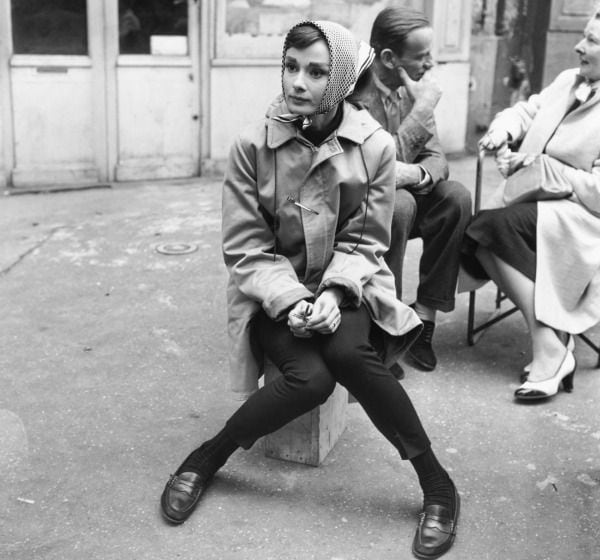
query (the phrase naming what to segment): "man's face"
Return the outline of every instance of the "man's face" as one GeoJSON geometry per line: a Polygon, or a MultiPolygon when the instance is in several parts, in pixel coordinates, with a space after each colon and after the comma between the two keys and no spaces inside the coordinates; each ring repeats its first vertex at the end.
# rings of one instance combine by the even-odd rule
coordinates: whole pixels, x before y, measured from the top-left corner
{"type": "Polygon", "coordinates": [[[424,27],[411,31],[407,36],[404,45],[403,54],[396,56],[397,65],[402,66],[412,80],[416,81],[420,80],[426,71],[432,68],[433,64],[431,53],[431,47],[433,36],[433,30],[429,27],[424,27]]]}

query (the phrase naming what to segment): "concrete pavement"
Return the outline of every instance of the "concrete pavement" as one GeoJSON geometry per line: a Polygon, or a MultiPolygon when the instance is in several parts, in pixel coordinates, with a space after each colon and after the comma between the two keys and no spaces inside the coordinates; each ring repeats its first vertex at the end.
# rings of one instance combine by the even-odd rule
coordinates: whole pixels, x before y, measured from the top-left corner
{"type": "MultiPolygon", "coordinates": [[[[237,452],[220,473],[193,517],[180,528],[163,523],[157,503],[168,476],[192,448],[215,432],[239,404],[228,392],[224,289],[225,271],[219,250],[220,208],[219,181],[205,178],[190,181],[6,197],[0,200],[0,301],[2,312],[0,343],[0,558],[9,560],[147,559],[214,560],[399,560],[412,558],[410,548],[421,503],[416,475],[372,426],[357,403],[349,407],[348,429],[319,469],[265,458],[259,445],[248,452],[237,452]],[[157,244],[196,243],[198,250],[181,256],[157,253],[157,244]]],[[[578,340],[576,354],[579,363],[573,394],[560,393],[548,402],[523,406],[512,401],[520,370],[529,359],[526,328],[516,314],[488,331],[475,347],[466,346],[467,295],[462,294],[454,312],[440,316],[435,341],[440,366],[429,374],[406,367],[405,385],[424,422],[441,462],[450,469],[464,500],[456,542],[446,559],[600,560],[600,377],[592,352],[578,340]]],[[[408,302],[414,294],[420,241],[410,243],[405,283],[408,302]]],[[[473,188],[474,160],[469,157],[451,161],[452,176],[473,188]]],[[[481,290],[479,318],[492,309],[494,290],[490,284],[481,290]]],[[[486,168],[486,195],[497,181],[491,162],[486,168]]],[[[600,328],[590,334],[599,341],[600,328]]]]}

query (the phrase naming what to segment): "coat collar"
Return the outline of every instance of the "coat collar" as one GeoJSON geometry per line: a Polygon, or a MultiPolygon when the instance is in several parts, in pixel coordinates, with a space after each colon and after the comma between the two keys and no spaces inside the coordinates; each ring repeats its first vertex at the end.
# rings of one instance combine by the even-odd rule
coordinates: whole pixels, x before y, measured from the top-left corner
{"type": "Polygon", "coordinates": [[[600,87],[600,79],[592,82],[587,81],[577,72],[574,77],[574,82],[569,96],[573,98],[573,102],[577,98],[582,105],[592,100],[597,100],[600,87]],[[581,89],[581,93],[584,97],[582,98],[576,94],[581,89]]]}
{"type": "MultiPolygon", "coordinates": [[[[381,126],[364,110],[360,110],[344,101],[342,121],[329,140],[325,141],[323,145],[328,143],[334,138],[343,138],[360,145],[381,126]]],[[[294,122],[287,122],[273,118],[289,114],[285,101],[280,97],[269,107],[266,120],[267,134],[267,146],[272,149],[276,149],[289,141],[298,137],[300,133],[294,122]]]]}

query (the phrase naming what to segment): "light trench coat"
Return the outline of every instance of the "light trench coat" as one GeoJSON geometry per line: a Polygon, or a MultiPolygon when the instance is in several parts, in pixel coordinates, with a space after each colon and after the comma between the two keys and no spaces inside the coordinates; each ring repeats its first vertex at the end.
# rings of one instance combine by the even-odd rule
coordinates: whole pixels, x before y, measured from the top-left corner
{"type": "Polygon", "coordinates": [[[545,153],[548,162],[573,188],[573,195],[563,200],[538,202],[537,243],[535,296],[535,313],[538,320],[554,328],[577,334],[589,329],[600,321],[600,160],[600,87],[589,100],[565,116],[575,99],[574,92],[578,69],[571,69],[563,72],[542,92],[499,113],[490,126],[490,130],[501,129],[508,131],[515,140],[523,139],[518,151],[531,154],[545,153]]]}
{"type": "Polygon", "coordinates": [[[244,397],[257,389],[262,369],[262,356],[254,350],[250,338],[250,321],[261,307],[273,320],[287,320],[287,310],[300,300],[318,296],[326,287],[339,286],[345,290],[344,306],[355,307],[365,303],[373,321],[384,331],[385,362],[391,364],[420,331],[421,323],[413,310],[396,299],[393,276],[382,258],[389,245],[395,186],[395,147],[392,139],[367,112],[344,102],[342,121],[336,130],[318,148],[302,137],[294,124],[273,118],[288,112],[285,102],[278,100],[270,109],[265,119],[243,131],[232,147],[223,187],[222,228],[224,260],[230,275],[227,290],[231,384],[233,390],[244,397]]]}

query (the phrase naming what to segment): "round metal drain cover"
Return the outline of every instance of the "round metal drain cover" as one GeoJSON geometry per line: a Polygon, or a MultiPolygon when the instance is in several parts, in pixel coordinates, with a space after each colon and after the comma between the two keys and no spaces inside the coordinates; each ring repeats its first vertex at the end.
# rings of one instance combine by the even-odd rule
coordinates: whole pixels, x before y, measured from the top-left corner
{"type": "Polygon", "coordinates": [[[173,242],[167,243],[160,244],[156,246],[156,252],[167,255],[180,255],[192,253],[198,249],[198,246],[195,244],[179,242],[173,242]]]}

